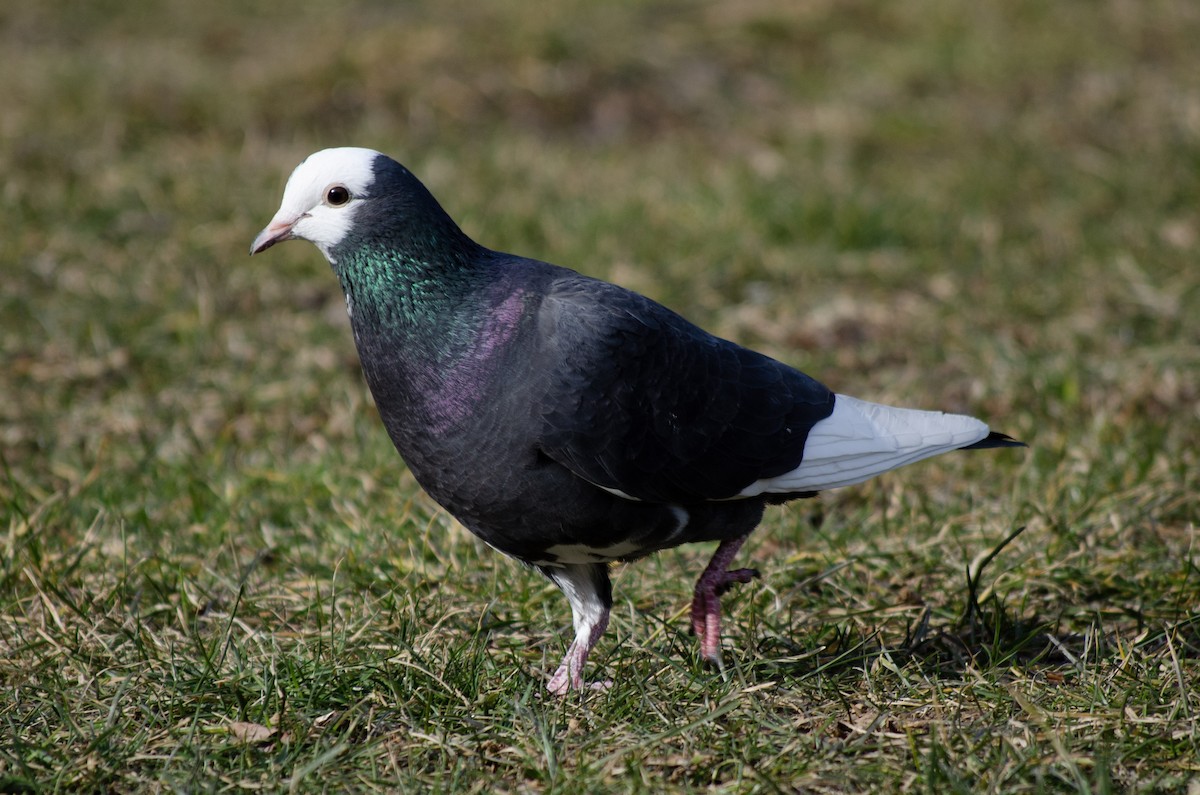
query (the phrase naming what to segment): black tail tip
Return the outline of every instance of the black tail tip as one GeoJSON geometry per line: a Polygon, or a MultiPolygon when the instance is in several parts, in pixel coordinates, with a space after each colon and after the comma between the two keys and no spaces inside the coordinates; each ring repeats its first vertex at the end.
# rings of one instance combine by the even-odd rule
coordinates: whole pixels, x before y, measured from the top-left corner
{"type": "Polygon", "coordinates": [[[1000,448],[1017,447],[1028,447],[1025,443],[1016,440],[1005,434],[997,432],[990,432],[988,436],[977,442],[959,449],[969,450],[976,449],[1000,448]]]}

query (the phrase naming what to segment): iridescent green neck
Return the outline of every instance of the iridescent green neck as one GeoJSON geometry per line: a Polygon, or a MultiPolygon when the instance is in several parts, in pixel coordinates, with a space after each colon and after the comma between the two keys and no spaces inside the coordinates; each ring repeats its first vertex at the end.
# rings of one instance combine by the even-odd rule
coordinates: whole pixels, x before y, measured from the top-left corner
{"type": "Polygon", "coordinates": [[[344,292],[356,335],[392,339],[395,344],[416,347],[422,355],[439,359],[453,356],[469,344],[481,317],[470,309],[477,301],[471,297],[487,282],[482,267],[467,251],[439,252],[436,258],[390,247],[363,245],[345,253],[334,266],[344,292]]]}
{"type": "Polygon", "coordinates": [[[345,292],[358,346],[408,365],[433,367],[460,357],[480,324],[477,296],[489,280],[488,252],[465,235],[416,177],[398,164],[383,158],[375,163],[375,179],[367,195],[354,207],[345,236],[329,251],[329,258],[345,292]]]}

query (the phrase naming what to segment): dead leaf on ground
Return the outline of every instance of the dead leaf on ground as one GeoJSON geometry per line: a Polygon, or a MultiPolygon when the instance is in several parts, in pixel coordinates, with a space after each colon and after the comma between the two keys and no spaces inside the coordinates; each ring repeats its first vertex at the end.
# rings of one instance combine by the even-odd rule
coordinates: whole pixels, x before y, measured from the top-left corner
{"type": "Polygon", "coordinates": [[[250,722],[231,722],[229,726],[229,732],[231,736],[247,744],[253,744],[265,742],[273,738],[277,734],[275,730],[261,724],[250,722]]]}

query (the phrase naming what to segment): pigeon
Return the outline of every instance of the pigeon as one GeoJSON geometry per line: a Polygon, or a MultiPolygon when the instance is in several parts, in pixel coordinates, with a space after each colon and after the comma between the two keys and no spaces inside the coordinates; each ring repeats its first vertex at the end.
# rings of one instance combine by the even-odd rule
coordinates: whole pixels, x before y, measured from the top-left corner
{"type": "Polygon", "coordinates": [[[340,282],[363,372],[387,433],[419,484],[438,504],[485,543],[541,572],[565,594],[572,611],[574,637],[545,687],[555,694],[612,686],[610,681],[585,682],[584,663],[606,629],[613,600],[609,566],[688,543],[717,542],[715,552],[695,585],[689,620],[703,659],[721,666],[720,597],[732,586],[758,577],[756,569],[729,567],[768,506],[811,497],[950,450],[1025,446],[970,416],[884,406],[834,392],[798,369],[713,335],[639,293],[552,264],[488,249],[466,235],[421,182],[400,163],[372,149],[345,147],[321,150],[302,161],[286,182],[280,208],[250,247],[253,256],[286,239],[303,239],[317,245],[340,282]]]}

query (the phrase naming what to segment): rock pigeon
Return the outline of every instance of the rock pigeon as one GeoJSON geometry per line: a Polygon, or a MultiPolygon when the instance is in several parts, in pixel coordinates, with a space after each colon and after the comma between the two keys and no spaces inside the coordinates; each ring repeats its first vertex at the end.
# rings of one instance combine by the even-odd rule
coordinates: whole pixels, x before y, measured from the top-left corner
{"type": "Polygon", "coordinates": [[[552,264],[491,250],[469,239],[415,175],[384,154],[365,148],[332,148],[311,155],[289,176],[278,212],[251,245],[252,255],[288,239],[306,239],[320,248],[340,281],[363,371],[388,434],[420,485],[447,511],[487,544],[537,569],[560,588],[571,605],[575,636],[546,688],[556,694],[612,683],[584,683],[584,663],[607,626],[612,600],[609,565],[687,543],[718,542],[715,553],[695,586],[690,622],[704,658],[720,665],[720,596],[732,585],[757,577],[755,569],[728,567],[768,506],[858,483],[885,471],[951,450],[1024,445],[968,416],[888,407],[839,394],[792,367],[703,331],[671,310],[639,294],[552,264]]]}

